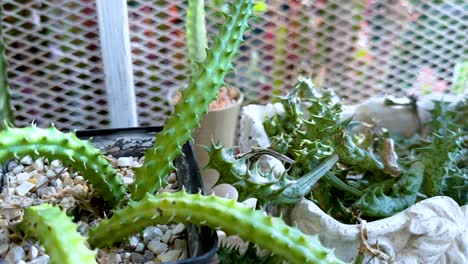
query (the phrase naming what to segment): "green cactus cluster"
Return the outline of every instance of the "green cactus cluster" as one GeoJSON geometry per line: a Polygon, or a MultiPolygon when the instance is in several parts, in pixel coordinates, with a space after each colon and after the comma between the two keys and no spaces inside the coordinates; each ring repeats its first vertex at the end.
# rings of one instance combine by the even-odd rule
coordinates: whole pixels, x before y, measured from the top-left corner
{"type": "Polygon", "coordinates": [[[418,135],[419,140],[413,139],[403,142],[396,138],[392,139],[390,133],[376,130],[368,130],[365,135],[356,135],[352,128],[358,124],[350,118],[342,121],[340,117],[342,107],[331,91],[314,89],[311,79],[303,77],[286,96],[278,98],[285,111],[264,119],[264,128],[271,141],[271,148],[295,160],[289,167],[287,177],[274,178],[257,173],[255,161],[251,165],[246,157],[241,155],[236,159],[230,149],[223,149],[215,145],[208,149],[210,156],[209,167],[218,170],[221,176],[219,182],[233,184],[239,192],[239,198],[257,197],[261,205],[271,203],[279,205],[288,204],[288,200],[273,195],[275,189],[283,195],[290,186],[291,179],[296,183],[304,182],[301,187],[300,197],[307,197],[318,203],[321,208],[335,218],[347,223],[353,223],[359,218],[377,219],[390,216],[407,208],[416,202],[421,193],[426,196],[445,195],[452,197],[461,205],[466,204],[467,199],[466,134],[466,100],[460,102],[454,111],[449,111],[447,103],[435,102],[435,108],[432,112],[431,134],[418,135]],[[326,167],[314,181],[305,181],[321,164],[332,156],[337,156],[338,160],[326,167]],[[400,157],[395,160],[389,160],[390,155],[400,157]],[[399,142],[393,145],[394,139],[399,142]]]}
{"type": "Polygon", "coordinates": [[[95,227],[89,231],[89,238],[85,238],[76,232],[77,227],[66,214],[57,207],[46,204],[32,206],[25,209],[24,219],[17,227],[29,237],[37,238],[50,256],[51,263],[96,263],[95,253],[87,247],[96,248],[111,246],[116,242],[126,240],[129,235],[140,231],[149,224],[164,223],[175,221],[209,226],[215,228],[220,227],[228,233],[237,234],[282,257],[293,263],[341,263],[330,250],[323,247],[317,238],[303,234],[295,228],[287,226],[281,219],[268,216],[262,212],[250,209],[235,201],[212,196],[206,197],[199,194],[188,194],[184,192],[152,194],[166,184],[165,177],[174,169],[173,161],[181,152],[181,146],[190,139],[191,130],[199,124],[200,119],[216,96],[218,88],[224,84],[224,77],[232,67],[231,62],[236,54],[244,33],[248,26],[247,21],[252,16],[253,0],[239,0],[230,5],[230,11],[225,15],[226,21],[220,28],[218,35],[209,49],[205,60],[197,63],[191,74],[189,85],[182,93],[182,98],[175,108],[175,112],[168,120],[162,131],[156,135],[154,147],[147,150],[144,165],[137,170],[135,182],[126,190],[121,179],[99,150],[93,147],[89,142],[78,139],[74,132],[62,133],[53,127],[42,129],[34,126],[23,128],[6,127],[0,134],[0,164],[10,159],[28,155],[32,157],[45,157],[49,159],[60,159],[64,165],[76,168],[92,184],[96,194],[101,196],[111,210],[110,219],[100,219],[95,227]]]}

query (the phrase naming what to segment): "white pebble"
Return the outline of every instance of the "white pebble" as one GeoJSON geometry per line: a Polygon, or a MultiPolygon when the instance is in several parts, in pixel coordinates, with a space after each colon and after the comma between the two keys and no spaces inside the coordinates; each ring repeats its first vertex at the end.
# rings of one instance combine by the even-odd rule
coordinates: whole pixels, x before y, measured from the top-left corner
{"type": "Polygon", "coordinates": [[[168,245],[159,241],[159,239],[154,239],[150,241],[147,246],[152,252],[156,254],[160,254],[168,249],[168,245]]]}
{"type": "Polygon", "coordinates": [[[134,179],[129,177],[122,177],[123,183],[128,185],[129,184],[133,183],[134,181],[134,179]]]}
{"type": "Polygon", "coordinates": [[[25,251],[24,250],[21,246],[16,245],[11,248],[10,249],[6,257],[6,260],[10,263],[16,263],[23,259],[25,255],[25,251]]]}
{"type": "Polygon", "coordinates": [[[135,249],[136,252],[143,252],[145,247],[146,246],[142,243],[138,243],[135,249]]]}
{"type": "Polygon", "coordinates": [[[147,226],[143,231],[143,238],[145,242],[147,242],[154,239],[154,238],[161,237],[163,236],[163,232],[158,228],[154,226],[147,226]]]}
{"type": "Polygon", "coordinates": [[[72,178],[71,177],[68,177],[64,178],[63,182],[63,186],[72,186],[74,183],[72,178]]]}
{"type": "Polygon", "coordinates": [[[0,256],[4,255],[7,251],[8,253],[9,245],[8,243],[0,243],[0,256]]]}
{"type": "Polygon", "coordinates": [[[142,166],[142,164],[140,162],[136,161],[132,161],[132,163],[130,165],[131,168],[138,168],[142,166]]]}
{"type": "Polygon", "coordinates": [[[28,264],[23,260],[21,260],[16,263],[17,264],[28,264]]]}
{"type": "Polygon", "coordinates": [[[132,170],[127,170],[125,173],[126,176],[132,178],[134,178],[135,177],[134,172],[130,171],[132,170]]]}
{"type": "Polygon", "coordinates": [[[35,185],[36,187],[41,186],[47,182],[48,180],[48,178],[46,176],[42,175],[37,175],[36,177],[37,181],[35,185]]]}
{"type": "Polygon", "coordinates": [[[8,244],[9,242],[9,233],[8,229],[4,228],[0,228],[0,244],[4,244],[2,243],[8,244]]]}
{"type": "Polygon", "coordinates": [[[23,183],[15,188],[16,192],[19,196],[23,196],[31,190],[31,189],[36,185],[30,182],[27,181],[23,183]]]}
{"type": "Polygon", "coordinates": [[[148,261],[143,264],[156,264],[156,262],[152,261],[148,261]]]}
{"type": "Polygon", "coordinates": [[[44,162],[42,158],[40,158],[36,160],[35,161],[33,164],[33,168],[39,171],[43,171],[44,167],[44,162]]]}
{"type": "Polygon", "coordinates": [[[135,236],[131,236],[129,240],[130,244],[132,247],[136,247],[139,242],[140,242],[138,238],[135,236]]]}
{"type": "Polygon", "coordinates": [[[168,232],[167,230],[161,238],[161,242],[162,241],[166,243],[170,243],[169,242],[171,238],[172,234],[170,230],[168,230],[168,232]]]}
{"type": "Polygon", "coordinates": [[[37,191],[38,196],[50,196],[56,193],[56,189],[54,187],[50,186],[46,186],[46,187],[39,188],[37,191]]]}
{"type": "Polygon", "coordinates": [[[61,166],[61,164],[59,160],[53,160],[50,164],[51,168],[53,169],[61,166]]]}
{"type": "Polygon", "coordinates": [[[172,230],[172,234],[177,235],[183,232],[185,228],[184,224],[180,223],[176,225],[172,230]]]}
{"type": "Polygon", "coordinates": [[[20,162],[21,164],[26,165],[31,165],[32,163],[32,158],[30,156],[26,156],[24,157],[20,160],[20,162]]]}
{"type": "Polygon", "coordinates": [[[29,248],[28,257],[30,260],[35,259],[38,255],[38,249],[34,246],[32,246],[29,248]]]}
{"type": "Polygon", "coordinates": [[[62,181],[62,180],[58,178],[54,180],[51,182],[51,185],[57,188],[61,188],[63,186],[62,181]]]}
{"type": "Polygon", "coordinates": [[[28,264],[48,264],[49,262],[49,256],[47,255],[42,255],[44,256],[39,256],[39,257],[33,260],[28,262],[28,264]]]}
{"type": "Polygon", "coordinates": [[[16,174],[24,171],[24,167],[23,165],[19,165],[15,167],[12,171],[15,175],[16,174]]]}
{"type": "Polygon", "coordinates": [[[49,178],[52,178],[56,176],[56,174],[53,170],[49,170],[46,172],[46,176],[49,178]]]}
{"type": "Polygon", "coordinates": [[[132,162],[132,158],[130,157],[119,157],[117,161],[117,165],[120,167],[126,167],[130,166],[130,165],[132,162]]]}
{"type": "Polygon", "coordinates": [[[165,262],[174,261],[178,260],[178,259],[181,254],[182,250],[172,250],[168,251],[157,256],[159,257],[157,257],[161,262],[165,262]]]}
{"type": "Polygon", "coordinates": [[[16,183],[19,185],[27,181],[32,175],[30,173],[26,172],[24,172],[16,174],[16,183]]]}

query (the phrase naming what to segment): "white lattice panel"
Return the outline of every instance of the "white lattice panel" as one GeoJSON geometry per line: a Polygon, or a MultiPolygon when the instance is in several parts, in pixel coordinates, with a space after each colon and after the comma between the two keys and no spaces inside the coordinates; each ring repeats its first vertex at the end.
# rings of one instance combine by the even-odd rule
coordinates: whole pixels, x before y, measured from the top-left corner
{"type": "MultiPolygon", "coordinates": [[[[268,102],[273,94],[286,91],[299,75],[309,75],[323,82],[323,86],[332,87],[348,102],[355,102],[377,93],[403,94],[415,90],[450,90],[454,64],[468,60],[468,1],[384,0],[355,0],[351,1],[331,0],[292,0],[287,1],[267,1],[268,11],[252,22],[253,28],[245,36],[246,41],[235,63],[238,75],[229,75],[228,83],[239,88],[246,93],[247,102],[268,102]]],[[[10,61],[10,77],[18,118],[23,122],[33,119],[43,122],[53,121],[66,128],[103,127],[109,124],[101,63],[94,0],[71,1],[7,0],[2,3],[5,10],[4,23],[8,56],[10,61]]],[[[186,1],[178,0],[168,1],[130,0],[128,7],[133,62],[139,119],[140,125],[161,125],[170,108],[165,100],[170,89],[178,89],[186,85],[188,68],[185,56],[185,15],[186,1]]],[[[215,12],[223,7],[223,0],[206,0],[207,23],[210,37],[216,34],[216,24],[222,22],[215,12]]]]}

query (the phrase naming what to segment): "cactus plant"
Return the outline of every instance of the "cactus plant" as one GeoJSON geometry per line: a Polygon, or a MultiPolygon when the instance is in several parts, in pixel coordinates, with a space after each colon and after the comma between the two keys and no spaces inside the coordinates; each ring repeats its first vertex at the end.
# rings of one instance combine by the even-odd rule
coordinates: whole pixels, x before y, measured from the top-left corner
{"type": "Polygon", "coordinates": [[[11,94],[10,96],[10,91],[8,83],[7,70],[7,61],[5,53],[5,47],[3,39],[3,31],[1,26],[2,16],[2,10],[0,10],[0,131],[4,128],[5,124],[14,124],[13,111],[10,100],[11,94]]]}
{"type": "Polygon", "coordinates": [[[6,163],[9,159],[28,155],[32,157],[39,157],[44,156],[50,159],[61,159],[64,165],[72,165],[81,172],[83,176],[93,185],[95,189],[111,207],[123,201],[126,193],[122,180],[118,177],[116,172],[102,155],[101,151],[93,147],[89,142],[78,139],[74,132],[66,133],[62,133],[53,126],[47,129],[43,129],[33,126],[26,128],[20,128],[6,127],[6,129],[0,132],[0,163],[6,163]]]}
{"type": "MultiPolygon", "coordinates": [[[[240,0],[231,5],[230,14],[226,14],[226,21],[203,63],[197,63],[197,68],[192,73],[188,87],[182,94],[182,98],[163,130],[157,134],[155,146],[147,150],[144,165],[137,170],[136,180],[131,187],[131,197],[134,201],[126,202],[126,191],[116,171],[112,169],[103,157],[101,152],[94,148],[86,141],[79,140],[74,133],[63,133],[52,127],[48,129],[40,129],[34,126],[26,128],[8,128],[0,133],[0,162],[4,162],[13,157],[28,155],[33,157],[44,156],[50,159],[59,158],[67,165],[77,168],[93,185],[96,190],[115,210],[110,219],[103,219],[90,232],[88,242],[95,247],[107,246],[127,238],[129,234],[139,231],[148,224],[176,221],[224,228],[227,232],[239,234],[243,237],[295,263],[341,263],[330,250],[323,247],[317,237],[303,234],[295,228],[287,226],[281,219],[267,216],[262,212],[251,210],[233,200],[214,197],[205,197],[200,194],[189,195],[183,191],[175,193],[150,194],[165,184],[165,176],[174,168],[172,162],[181,152],[181,146],[190,139],[191,130],[198,124],[202,115],[207,112],[209,104],[216,96],[218,88],[223,84],[226,73],[232,68],[231,62],[242,39],[242,35],[248,27],[247,22],[252,14],[253,0],[240,0]],[[127,228],[121,228],[123,223],[127,228]]],[[[76,228],[58,208],[44,204],[26,209],[23,221],[19,226],[30,236],[37,236],[51,257],[52,263],[95,263],[95,255],[86,248],[84,239],[76,233],[76,228]],[[73,246],[74,250],[65,250],[66,245],[73,246]]]]}
{"type": "Polygon", "coordinates": [[[253,2],[249,0],[240,0],[230,5],[230,12],[225,15],[227,21],[220,29],[219,37],[215,38],[213,45],[207,52],[206,60],[202,63],[197,63],[197,70],[192,73],[188,87],[182,91],[182,97],[180,101],[175,107],[174,113],[168,119],[162,131],[156,135],[155,146],[146,152],[144,165],[136,171],[136,178],[131,187],[133,199],[139,200],[148,192],[152,193],[165,184],[165,176],[174,169],[172,162],[181,152],[181,146],[191,138],[191,132],[199,123],[201,118],[208,110],[209,105],[216,97],[218,89],[223,85],[227,72],[232,69],[231,61],[236,54],[238,47],[242,41],[242,35],[248,27],[247,21],[252,15],[253,2]]]}
{"type": "Polygon", "coordinates": [[[37,237],[48,253],[50,257],[50,263],[55,264],[73,264],[77,263],[84,264],[90,264],[97,263],[95,259],[95,253],[86,247],[84,238],[76,231],[77,225],[63,212],[57,207],[47,204],[43,204],[36,206],[32,206],[25,209],[24,218],[19,227],[25,232],[28,237],[37,237]]]}
{"type": "Polygon", "coordinates": [[[334,256],[332,251],[323,247],[320,243],[317,236],[309,236],[302,233],[297,229],[286,225],[281,219],[265,215],[263,211],[256,211],[239,203],[234,200],[222,198],[215,196],[204,196],[200,194],[187,194],[184,190],[176,193],[165,192],[156,196],[148,194],[139,202],[130,202],[126,208],[114,212],[113,217],[103,221],[95,228],[90,231],[89,241],[91,245],[98,247],[109,246],[124,239],[129,235],[151,224],[175,221],[205,225],[215,228],[220,228],[226,232],[236,234],[245,239],[250,241],[283,257],[292,263],[343,263],[334,256]],[[123,224],[127,228],[122,228],[123,224]]]}

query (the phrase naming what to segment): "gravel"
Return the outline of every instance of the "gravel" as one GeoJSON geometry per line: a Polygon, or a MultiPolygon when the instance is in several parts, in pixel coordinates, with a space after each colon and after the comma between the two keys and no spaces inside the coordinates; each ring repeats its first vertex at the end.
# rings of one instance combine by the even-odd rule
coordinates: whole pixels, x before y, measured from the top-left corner
{"type": "MultiPolygon", "coordinates": [[[[94,195],[93,189],[81,175],[68,168],[64,168],[59,160],[50,161],[44,158],[34,160],[29,157],[24,157],[17,161],[12,161],[7,164],[0,196],[0,264],[12,263],[43,264],[49,263],[49,257],[44,250],[36,241],[24,240],[15,234],[12,227],[22,221],[23,212],[22,208],[47,202],[58,205],[67,212],[71,212],[78,206],[85,210],[88,208],[89,213],[78,222],[78,231],[83,234],[87,233],[88,226],[95,224],[91,199],[94,195]]],[[[148,226],[140,233],[132,235],[128,240],[117,247],[111,249],[99,250],[97,254],[99,263],[156,263],[175,261],[187,258],[187,242],[185,232],[185,226],[181,224],[174,224],[170,225],[162,225],[148,226]]],[[[143,158],[123,157],[116,159],[111,156],[106,157],[116,169],[125,184],[131,184],[134,180],[134,173],[133,169],[141,166],[143,158]]],[[[161,191],[172,191],[177,185],[175,174],[170,174],[167,179],[172,185],[161,191]]]]}

